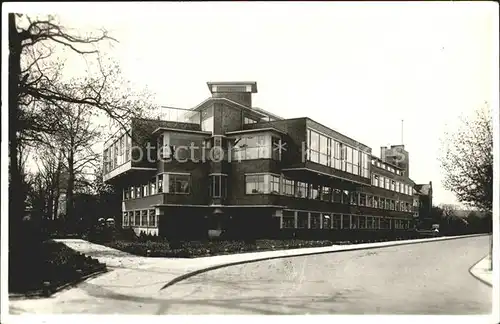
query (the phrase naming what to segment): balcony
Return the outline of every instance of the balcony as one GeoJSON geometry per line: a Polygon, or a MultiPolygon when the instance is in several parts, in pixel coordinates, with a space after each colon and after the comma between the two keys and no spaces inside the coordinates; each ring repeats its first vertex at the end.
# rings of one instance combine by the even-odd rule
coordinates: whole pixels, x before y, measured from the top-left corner
{"type": "Polygon", "coordinates": [[[201,125],[201,112],[196,110],[180,108],[161,106],[159,110],[155,115],[155,119],[172,122],[181,123],[196,124],[201,125]]]}

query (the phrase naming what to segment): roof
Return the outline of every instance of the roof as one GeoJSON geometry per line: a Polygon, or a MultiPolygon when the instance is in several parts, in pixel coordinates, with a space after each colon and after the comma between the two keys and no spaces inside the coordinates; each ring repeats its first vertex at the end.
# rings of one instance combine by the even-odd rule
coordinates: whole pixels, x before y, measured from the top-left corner
{"type": "Polygon", "coordinates": [[[272,127],[268,127],[266,128],[257,128],[247,129],[236,131],[226,132],[226,135],[247,134],[245,133],[254,133],[270,131],[282,134],[286,134],[286,133],[276,128],[272,127]]]}
{"type": "Polygon", "coordinates": [[[265,114],[272,118],[279,120],[283,120],[284,118],[269,112],[261,108],[257,107],[252,107],[252,109],[265,114]]]}
{"type": "Polygon", "coordinates": [[[237,86],[250,86],[250,92],[256,93],[257,91],[257,83],[254,81],[232,81],[218,82],[210,81],[206,83],[210,91],[213,92],[213,90],[212,86],[237,86]]]}
{"type": "Polygon", "coordinates": [[[207,131],[192,130],[186,129],[175,128],[163,127],[157,127],[152,133],[154,134],[162,131],[179,132],[196,134],[205,135],[212,135],[212,133],[207,131]]]}

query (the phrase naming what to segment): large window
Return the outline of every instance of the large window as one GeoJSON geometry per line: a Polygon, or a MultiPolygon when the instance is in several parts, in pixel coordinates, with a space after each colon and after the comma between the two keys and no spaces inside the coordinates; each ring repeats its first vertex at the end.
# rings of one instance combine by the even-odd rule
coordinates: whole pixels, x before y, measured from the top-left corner
{"type": "Polygon", "coordinates": [[[267,194],[271,193],[278,194],[279,192],[279,177],[269,174],[256,174],[254,175],[246,175],[245,179],[246,189],[246,194],[267,194]]]}
{"type": "Polygon", "coordinates": [[[155,227],[157,226],[155,210],[154,209],[150,209],[149,212],[149,226],[151,227],[155,227]]]}
{"type": "Polygon", "coordinates": [[[350,194],[348,190],[342,190],[342,203],[345,204],[350,204],[350,194]]]}
{"type": "Polygon", "coordinates": [[[297,228],[303,229],[307,229],[308,227],[308,218],[309,216],[307,212],[299,212],[301,211],[297,212],[297,228]]]}
{"type": "Polygon", "coordinates": [[[274,159],[280,159],[278,150],[274,151],[272,146],[274,141],[274,143],[280,139],[273,137],[269,134],[270,135],[261,135],[243,136],[237,139],[234,147],[232,151],[232,159],[235,160],[267,159],[273,158],[274,159]]]}
{"type": "Polygon", "coordinates": [[[323,219],[323,223],[322,228],[325,229],[331,229],[332,227],[332,215],[328,214],[324,214],[322,215],[323,219]]]}
{"type": "Polygon", "coordinates": [[[296,192],[296,196],[300,198],[307,198],[307,190],[308,186],[307,183],[301,182],[298,181],[297,184],[296,192]]]}
{"type": "Polygon", "coordinates": [[[122,227],[126,227],[129,226],[129,221],[128,212],[123,212],[123,214],[122,227]]]}
{"type": "Polygon", "coordinates": [[[295,228],[295,211],[285,210],[283,211],[282,220],[282,228],[295,228]]]}
{"type": "Polygon", "coordinates": [[[372,218],[371,216],[367,216],[366,219],[366,227],[367,229],[371,229],[373,228],[372,225],[372,218]]]}
{"type": "Polygon", "coordinates": [[[319,213],[312,212],[311,214],[310,212],[311,222],[311,229],[320,229],[321,223],[321,214],[319,213]]]}
{"type": "Polygon", "coordinates": [[[350,194],[350,204],[353,205],[358,205],[358,194],[357,192],[351,191],[350,194]]]}
{"type": "Polygon", "coordinates": [[[148,221],[148,210],[142,210],[141,213],[141,226],[145,227],[149,226],[148,221]]]}
{"type": "Polygon", "coordinates": [[[359,196],[360,198],[360,206],[366,206],[366,194],[362,193],[361,192],[359,196]]]}
{"type": "Polygon", "coordinates": [[[334,140],[332,140],[333,142],[333,149],[332,156],[333,154],[332,163],[332,167],[333,167],[340,170],[342,169],[342,148],[341,143],[338,142],[334,140]]]}
{"type": "MultiPolygon", "coordinates": [[[[180,133],[172,132],[168,132],[163,134],[163,147],[161,153],[161,157],[165,159],[173,159],[181,162],[191,160],[198,162],[202,157],[202,150],[204,142],[204,137],[199,135],[193,134],[180,133]]],[[[158,143],[159,146],[162,143],[158,143]]]]}
{"type": "Polygon", "coordinates": [[[355,150],[353,150],[353,174],[358,175],[360,175],[359,161],[360,163],[359,156],[360,155],[359,151],[355,150]]]}
{"type": "Polygon", "coordinates": [[[130,157],[131,141],[130,137],[126,134],[122,134],[114,138],[110,145],[104,150],[103,155],[103,171],[105,174],[109,172],[130,160],[131,156],[130,157]]]}
{"type": "Polygon", "coordinates": [[[326,186],[323,186],[322,189],[322,200],[327,201],[331,201],[331,188],[326,186]]]}
{"type": "Polygon", "coordinates": [[[210,176],[210,180],[209,195],[213,198],[225,198],[227,195],[227,177],[228,176],[220,174],[222,175],[212,175],[210,176]]]}
{"type": "Polygon", "coordinates": [[[130,213],[129,211],[129,222],[130,226],[134,226],[135,224],[135,214],[132,210],[130,213]]]}
{"type": "Polygon", "coordinates": [[[346,168],[347,172],[352,173],[353,173],[353,169],[352,165],[353,159],[353,149],[350,147],[346,147],[346,168]]]}
{"type": "Polygon", "coordinates": [[[214,122],[213,107],[210,107],[210,108],[203,110],[201,114],[201,130],[204,131],[212,132],[213,134],[214,128],[214,122]]]}
{"type": "Polygon", "coordinates": [[[308,160],[317,163],[328,166],[357,175],[369,178],[369,161],[368,154],[343,144],[327,136],[320,134],[314,130],[308,129],[307,132],[307,152],[308,160]]]}
{"type": "Polygon", "coordinates": [[[154,177],[150,182],[150,194],[152,195],[156,194],[156,177],[154,177]]]}
{"type": "MultiPolygon", "coordinates": [[[[332,228],[335,229],[341,229],[342,227],[342,215],[340,214],[333,214],[332,217],[332,228]]],[[[346,215],[347,217],[349,216],[347,215],[346,215]]]]}
{"type": "Polygon", "coordinates": [[[141,226],[141,215],[140,211],[135,211],[135,218],[134,216],[135,220],[134,225],[137,226],[141,226]]]}
{"type": "Polygon", "coordinates": [[[346,214],[342,215],[342,227],[343,229],[347,229],[351,228],[351,216],[346,214]]]}
{"type": "Polygon", "coordinates": [[[349,228],[354,229],[358,229],[359,227],[359,216],[357,215],[351,215],[351,224],[350,222],[351,227],[349,228]]]}
{"type": "Polygon", "coordinates": [[[370,169],[370,161],[369,157],[367,153],[361,152],[362,162],[361,160],[362,173],[361,175],[366,178],[369,178],[370,176],[369,167],[370,169]]]}
{"type": "Polygon", "coordinates": [[[163,174],[161,174],[157,176],[158,189],[158,193],[163,193],[163,174]]]}
{"type": "Polygon", "coordinates": [[[310,161],[317,163],[319,163],[320,147],[320,135],[314,131],[308,130],[308,156],[310,161]]]}
{"type": "Polygon", "coordinates": [[[378,188],[379,184],[379,176],[375,174],[373,174],[372,177],[372,184],[373,186],[377,186],[378,188]]]}
{"type": "Polygon", "coordinates": [[[169,183],[168,189],[169,187],[168,193],[173,194],[189,194],[190,192],[190,175],[178,174],[168,174],[168,185],[169,183]]]}
{"type": "Polygon", "coordinates": [[[320,185],[310,184],[310,192],[309,198],[311,199],[315,199],[320,200],[320,188],[322,187],[318,186],[320,185]]]}
{"type": "Polygon", "coordinates": [[[282,193],[285,195],[289,196],[293,196],[294,194],[294,182],[295,181],[284,178],[283,181],[283,188],[282,193]]]}
{"type": "Polygon", "coordinates": [[[337,203],[341,203],[342,201],[342,193],[340,189],[333,189],[333,202],[337,203]]]}
{"type": "Polygon", "coordinates": [[[270,175],[270,190],[272,194],[279,194],[280,192],[280,177],[270,175]]]}
{"type": "Polygon", "coordinates": [[[379,186],[380,188],[384,188],[384,182],[385,178],[383,176],[379,176],[379,186]]]}
{"type": "Polygon", "coordinates": [[[359,221],[359,228],[361,229],[365,229],[366,227],[366,217],[364,216],[360,216],[358,217],[359,221]]]}
{"type": "Polygon", "coordinates": [[[320,140],[319,142],[320,146],[319,155],[319,163],[323,165],[330,165],[329,163],[330,143],[331,143],[330,139],[324,136],[320,136],[320,140]]]}

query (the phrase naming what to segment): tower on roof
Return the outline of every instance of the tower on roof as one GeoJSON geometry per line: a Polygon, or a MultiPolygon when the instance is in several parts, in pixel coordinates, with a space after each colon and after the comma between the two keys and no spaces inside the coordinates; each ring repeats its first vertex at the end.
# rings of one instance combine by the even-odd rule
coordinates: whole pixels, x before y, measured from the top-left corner
{"type": "Polygon", "coordinates": [[[251,108],[252,106],[252,93],[257,93],[257,83],[253,81],[236,81],[232,82],[207,82],[208,86],[213,98],[226,98],[233,101],[251,108]]]}

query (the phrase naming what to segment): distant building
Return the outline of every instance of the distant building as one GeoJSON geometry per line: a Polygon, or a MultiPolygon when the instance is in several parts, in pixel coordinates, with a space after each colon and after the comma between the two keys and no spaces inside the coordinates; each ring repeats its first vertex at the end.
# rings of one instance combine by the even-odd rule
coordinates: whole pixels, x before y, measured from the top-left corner
{"type": "Polygon", "coordinates": [[[414,221],[414,183],[409,177],[409,155],[402,145],[381,148],[381,157],[374,156],[370,147],[307,117],[284,119],[259,108],[252,107],[252,94],[257,92],[257,84],[253,82],[207,82],[212,96],[191,109],[164,108],[159,119],[133,119],[130,123],[129,134],[119,132],[104,144],[103,180],[122,189],[122,218],[117,224],[134,229],[137,233],[143,231],[168,237],[197,238],[204,236],[211,230],[225,230],[260,237],[272,236],[276,232],[290,230],[343,230],[360,229],[383,230],[406,230],[411,228],[414,221]],[[155,158],[149,161],[144,149],[148,143],[153,143],[152,153],[155,158]],[[191,144],[199,149],[190,152],[191,144]]]}
{"type": "Polygon", "coordinates": [[[427,184],[416,184],[415,187],[416,195],[418,198],[418,206],[419,220],[424,224],[430,224],[432,221],[432,217],[431,213],[432,209],[432,200],[433,196],[432,181],[427,184]]]}

